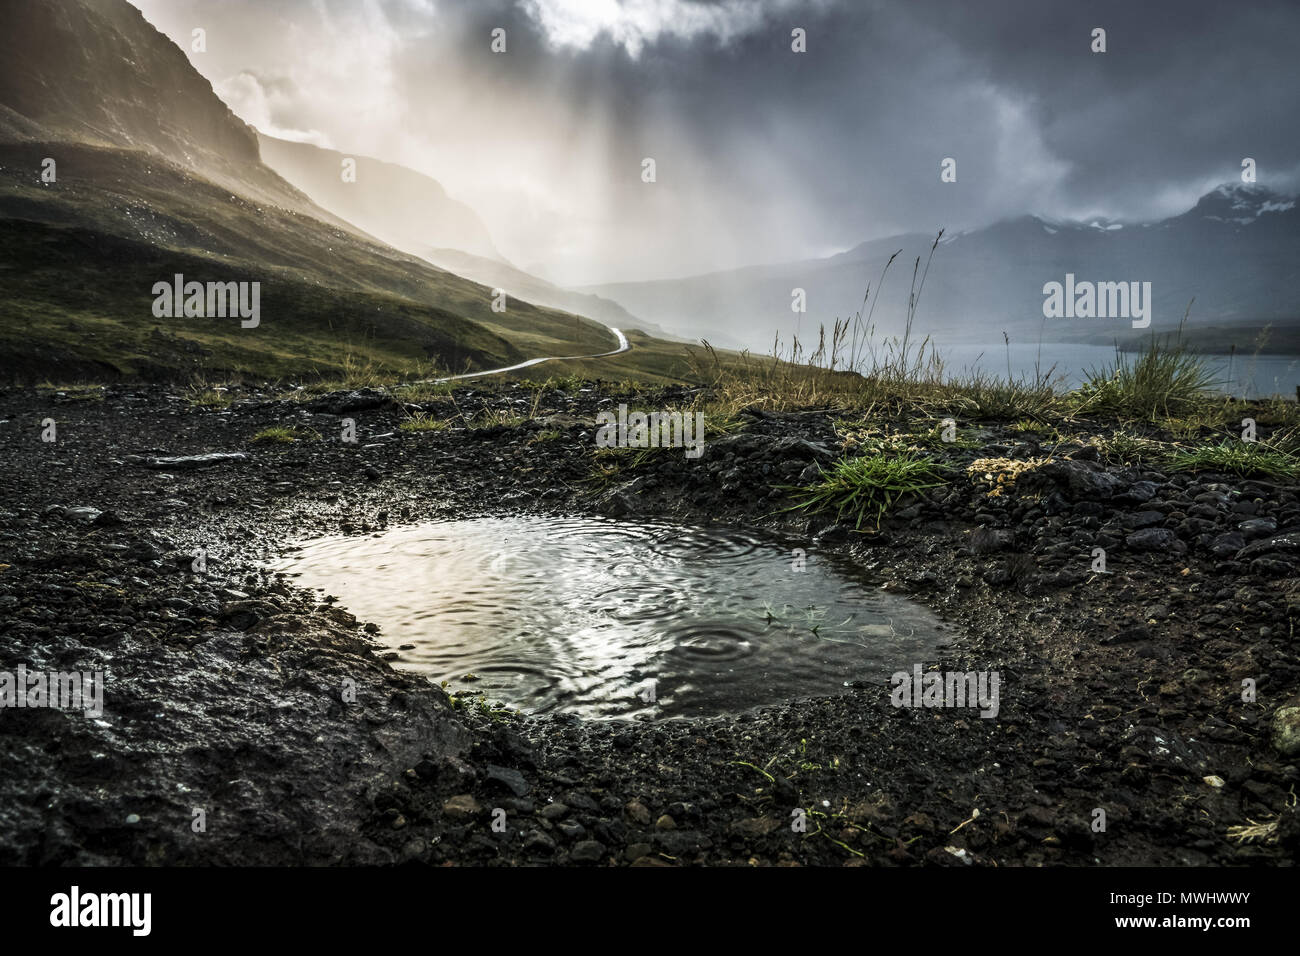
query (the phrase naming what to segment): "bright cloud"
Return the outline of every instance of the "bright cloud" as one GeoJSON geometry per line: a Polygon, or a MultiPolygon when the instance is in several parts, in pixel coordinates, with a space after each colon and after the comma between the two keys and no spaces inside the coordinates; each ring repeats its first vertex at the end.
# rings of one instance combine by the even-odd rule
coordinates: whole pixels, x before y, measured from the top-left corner
{"type": "Polygon", "coordinates": [[[557,46],[587,50],[600,35],[606,35],[635,59],[645,46],[665,37],[692,39],[702,35],[712,37],[722,44],[759,29],[771,16],[800,6],[792,0],[721,0],[715,3],[703,3],[692,0],[522,0],[521,7],[540,24],[549,42],[557,46]]]}

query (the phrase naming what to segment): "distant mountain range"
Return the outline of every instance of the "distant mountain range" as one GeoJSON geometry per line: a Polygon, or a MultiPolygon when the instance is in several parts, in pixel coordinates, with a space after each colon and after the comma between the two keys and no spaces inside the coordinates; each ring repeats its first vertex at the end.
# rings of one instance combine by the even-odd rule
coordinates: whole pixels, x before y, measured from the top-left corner
{"type": "MultiPolygon", "coordinates": [[[[616,340],[603,326],[578,316],[511,298],[504,313],[492,310],[492,290],[395,249],[319,205],[262,161],[257,133],[232,114],[178,48],[125,0],[0,0],[0,371],[0,378],[22,381],[84,377],[207,378],[239,373],[278,378],[333,373],[357,365],[405,372],[502,366],[540,355],[588,354],[612,349],[616,340]],[[262,320],[254,329],[227,318],[160,318],[154,311],[154,286],[178,275],[202,283],[259,282],[262,320]]],[[[431,235],[470,237],[478,218],[417,182],[431,202],[423,211],[448,223],[425,221],[431,235]]],[[[384,176],[403,176],[399,167],[388,167],[384,176]]]]}
{"type": "MultiPolygon", "coordinates": [[[[1293,337],[1300,317],[1300,212],[1295,197],[1280,195],[1258,185],[1228,184],[1209,192],[1188,212],[1154,223],[1136,225],[1110,221],[1073,222],[1025,216],[941,239],[918,305],[915,330],[944,342],[1000,343],[1003,329],[1018,341],[1123,343],[1153,332],[1176,332],[1193,297],[1188,333],[1207,347],[1246,346],[1260,328],[1271,323],[1283,338],[1293,337]],[[1143,332],[1124,319],[1044,318],[1044,284],[1065,281],[1068,274],[1083,282],[1151,282],[1152,322],[1143,332]]],[[[632,311],[678,334],[708,337],[717,344],[767,351],[778,334],[787,347],[796,331],[805,344],[816,340],[818,325],[855,314],[870,284],[876,305],[873,320],[881,336],[902,332],[916,257],[924,267],[934,235],[908,234],[870,241],[828,258],[754,267],[669,280],[598,285],[583,290],[617,300],[632,311]],[[792,312],[792,290],[805,290],[807,313],[792,312]],[[893,253],[900,253],[880,286],[881,271],[893,253]]]]}

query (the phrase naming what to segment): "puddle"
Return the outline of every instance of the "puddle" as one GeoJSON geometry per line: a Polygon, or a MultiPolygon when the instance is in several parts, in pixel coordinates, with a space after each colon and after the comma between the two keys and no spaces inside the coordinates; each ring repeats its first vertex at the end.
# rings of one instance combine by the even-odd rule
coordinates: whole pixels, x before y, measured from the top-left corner
{"type": "Polygon", "coordinates": [[[428,523],[361,537],[336,536],[313,540],[271,567],[293,575],[297,584],[332,594],[358,618],[381,625],[381,640],[393,649],[410,644],[393,664],[530,713],[569,711],[589,717],[691,717],[733,713],[801,697],[844,693],[852,681],[879,684],[884,694],[890,674],[927,659],[947,641],[944,627],[927,608],[856,581],[813,553],[797,573],[791,548],[772,538],[732,530],[587,519],[511,517],[428,523]]]}

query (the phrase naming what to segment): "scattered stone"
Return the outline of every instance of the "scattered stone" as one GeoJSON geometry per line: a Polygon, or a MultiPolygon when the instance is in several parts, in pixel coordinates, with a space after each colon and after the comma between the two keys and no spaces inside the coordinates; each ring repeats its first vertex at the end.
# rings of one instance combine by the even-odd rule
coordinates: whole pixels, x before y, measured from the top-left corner
{"type": "Polygon", "coordinates": [[[1246,545],[1242,533],[1234,531],[1219,535],[1210,542],[1208,549],[1214,557],[1221,559],[1233,556],[1246,545]]]}
{"type": "Polygon", "coordinates": [[[626,847],[624,853],[625,859],[629,862],[633,862],[649,855],[653,852],[653,848],[651,844],[647,843],[635,843],[626,847]]]}
{"type": "Polygon", "coordinates": [[[1146,552],[1163,551],[1177,553],[1186,550],[1186,546],[1181,542],[1173,531],[1165,528],[1147,528],[1128,535],[1124,539],[1126,547],[1131,551],[1146,552]]]}
{"type": "Polygon", "coordinates": [[[522,797],[527,794],[530,788],[520,771],[489,764],[486,768],[485,779],[499,783],[517,797],[522,797]]]}
{"type": "Polygon", "coordinates": [[[1048,462],[1039,468],[1039,472],[1057,481],[1065,484],[1074,499],[1104,500],[1112,497],[1124,488],[1124,482],[1117,476],[1102,469],[1093,462],[1071,459],[1048,462]]]}
{"type": "Polygon", "coordinates": [[[533,830],[525,838],[523,848],[524,852],[543,853],[553,853],[557,846],[556,841],[540,830],[533,830]]]}
{"type": "Polygon", "coordinates": [[[1249,544],[1236,554],[1237,560],[1245,560],[1267,554],[1275,554],[1279,552],[1290,554],[1300,553],[1300,532],[1288,532],[1249,544]]]}
{"type": "Polygon", "coordinates": [[[1015,545],[1015,537],[1013,531],[1002,529],[977,528],[970,536],[970,550],[972,554],[980,555],[1012,550],[1015,545]]]}
{"type": "Polygon", "coordinates": [[[164,456],[160,457],[144,456],[127,456],[126,461],[153,470],[196,470],[234,462],[247,460],[252,456],[243,452],[219,452],[185,456],[164,456]]]}
{"type": "Polygon", "coordinates": [[[639,800],[631,800],[626,804],[624,809],[627,815],[633,822],[643,826],[650,825],[652,818],[648,809],[639,800]]]}
{"type": "Polygon", "coordinates": [[[1133,483],[1126,489],[1116,496],[1116,500],[1121,503],[1134,504],[1143,504],[1155,497],[1158,487],[1153,481],[1141,480],[1133,483]]]}
{"type": "Polygon", "coordinates": [[[1255,540],[1273,535],[1277,529],[1277,522],[1270,518],[1253,518],[1240,522],[1237,527],[1239,531],[1249,540],[1255,540]]]}
{"type": "Polygon", "coordinates": [[[447,799],[442,805],[443,813],[453,820],[464,820],[472,817],[480,813],[481,807],[477,800],[470,794],[460,794],[447,799]]]}
{"type": "Polygon", "coordinates": [[[604,857],[605,848],[603,844],[594,840],[584,840],[575,844],[570,854],[570,860],[575,863],[587,864],[600,862],[604,857]]]}
{"type": "Polygon", "coordinates": [[[342,415],[379,408],[395,402],[385,391],[372,388],[364,388],[360,390],[332,392],[306,403],[309,410],[335,415],[342,415]]]}
{"type": "Polygon", "coordinates": [[[1295,757],[1300,755],[1300,705],[1292,705],[1280,708],[1275,712],[1271,724],[1271,738],[1274,748],[1284,757],[1295,757]]]}

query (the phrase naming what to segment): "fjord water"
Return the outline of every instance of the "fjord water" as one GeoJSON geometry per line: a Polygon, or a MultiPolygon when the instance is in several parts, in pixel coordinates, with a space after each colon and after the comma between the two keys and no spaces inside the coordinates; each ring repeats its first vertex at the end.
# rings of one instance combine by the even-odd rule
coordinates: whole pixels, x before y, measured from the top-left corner
{"type": "MultiPolygon", "coordinates": [[[[1117,356],[1112,346],[1059,343],[1027,344],[1014,342],[1004,347],[1000,342],[997,346],[947,343],[938,349],[947,374],[956,378],[979,372],[995,377],[1033,380],[1038,373],[1047,374],[1064,389],[1078,388],[1093,373],[1112,368],[1117,356]]],[[[1231,357],[1224,355],[1201,355],[1216,389],[1240,397],[1256,399],[1279,395],[1292,399],[1300,379],[1300,356],[1272,354],[1264,355],[1243,354],[1231,357]]],[[[1138,357],[1133,353],[1121,353],[1125,364],[1132,364],[1138,357]]]]}
{"type": "Polygon", "coordinates": [[[567,711],[590,717],[681,717],[726,714],[801,697],[843,693],[856,681],[888,694],[888,675],[929,657],[945,640],[944,627],[926,608],[861,583],[811,552],[796,572],[799,554],[775,539],[735,530],[612,521],[513,516],[429,523],[358,537],[335,536],[314,540],[274,565],[305,587],[322,589],[362,620],[378,623],[383,643],[400,650],[396,664],[528,713],[567,711]]]}

